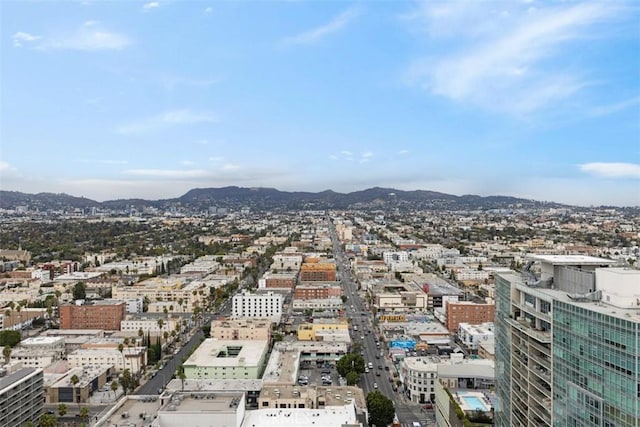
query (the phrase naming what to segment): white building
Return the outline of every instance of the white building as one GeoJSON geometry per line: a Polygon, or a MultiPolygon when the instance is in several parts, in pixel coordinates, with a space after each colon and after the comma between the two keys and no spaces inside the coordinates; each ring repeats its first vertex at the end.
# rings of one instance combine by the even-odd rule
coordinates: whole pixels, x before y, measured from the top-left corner
{"type": "Polygon", "coordinates": [[[339,310],[344,308],[344,304],[341,298],[328,298],[324,299],[292,299],[292,306],[293,310],[319,309],[328,310],[339,310]]]}
{"type": "Polygon", "coordinates": [[[444,380],[448,387],[485,388],[491,387],[494,383],[494,362],[489,360],[477,359],[472,360],[464,359],[461,354],[453,354],[449,360],[437,357],[410,357],[404,359],[400,368],[400,376],[404,384],[404,389],[407,396],[413,403],[435,402],[436,394],[436,384],[439,378],[444,380]]]}
{"type": "Polygon", "coordinates": [[[409,256],[408,252],[402,251],[394,251],[392,252],[383,252],[383,260],[385,264],[389,265],[400,262],[401,263],[409,261],[409,256]]]}
{"type": "Polygon", "coordinates": [[[283,271],[296,271],[300,270],[303,258],[302,254],[298,253],[286,252],[282,252],[274,255],[273,258],[273,262],[270,267],[271,270],[283,271]]]}
{"type": "Polygon", "coordinates": [[[137,337],[140,329],[142,329],[145,335],[148,333],[155,336],[159,335],[161,336],[165,331],[170,333],[176,329],[176,325],[183,323],[180,317],[173,317],[166,318],[162,318],[162,329],[157,321],[161,318],[132,318],[121,321],[121,332],[129,333],[132,335],[137,337]]]}
{"type": "Polygon", "coordinates": [[[110,365],[115,367],[118,372],[122,372],[125,369],[129,369],[133,375],[137,375],[146,364],[147,347],[125,347],[121,353],[117,348],[101,348],[79,349],[68,355],[67,359],[70,367],[81,367],[87,365],[110,365]]]}
{"type": "Polygon", "coordinates": [[[473,350],[477,350],[481,344],[494,344],[494,326],[493,322],[488,322],[480,325],[473,325],[466,323],[460,323],[458,331],[458,337],[462,343],[463,342],[466,347],[473,350]]]}
{"type": "Polygon", "coordinates": [[[247,291],[234,295],[232,303],[232,315],[235,317],[252,317],[275,318],[279,319],[282,314],[283,298],[282,294],[276,294],[272,292],[261,294],[252,294],[247,291]]]}

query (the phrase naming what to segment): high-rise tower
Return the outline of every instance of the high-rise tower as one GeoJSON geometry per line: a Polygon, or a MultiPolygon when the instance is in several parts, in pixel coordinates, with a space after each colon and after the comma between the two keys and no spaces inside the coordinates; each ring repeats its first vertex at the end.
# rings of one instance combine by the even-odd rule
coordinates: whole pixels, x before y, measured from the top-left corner
{"type": "Polygon", "coordinates": [[[556,427],[577,426],[619,427],[640,426],[640,270],[611,267],[615,261],[584,256],[531,255],[523,273],[501,273],[496,279],[496,390],[498,395],[495,418],[497,427],[525,426],[529,427],[552,426],[556,427]]]}

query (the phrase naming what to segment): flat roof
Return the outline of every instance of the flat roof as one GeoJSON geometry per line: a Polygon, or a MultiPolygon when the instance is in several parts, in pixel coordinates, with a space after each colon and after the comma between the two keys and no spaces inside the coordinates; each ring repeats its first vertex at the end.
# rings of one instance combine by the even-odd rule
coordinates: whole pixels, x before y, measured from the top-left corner
{"type": "Polygon", "coordinates": [[[64,337],[60,336],[38,336],[27,338],[21,341],[20,345],[24,346],[39,345],[48,345],[63,342],[64,344],[64,337]]]}
{"type": "Polygon", "coordinates": [[[346,424],[359,424],[356,418],[355,407],[351,404],[341,406],[333,406],[323,409],[261,409],[246,412],[242,425],[242,427],[247,427],[258,426],[262,427],[277,426],[289,426],[302,427],[306,426],[321,427],[331,427],[340,426],[346,424]]]}
{"type": "MultiPolygon", "coordinates": [[[[243,391],[260,391],[263,387],[263,379],[184,379],[184,391],[218,391],[222,392],[243,391]]],[[[182,381],[179,379],[172,379],[166,387],[167,390],[174,391],[178,391],[182,390],[182,381]]]]}
{"type": "Polygon", "coordinates": [[[300,358],[300,351],[283,351],[283,347],[276,345],[274,347],[263,375],[263,381],[266,383],[281,383],[296,384],[300,358]]]}
{"type": "Polygon", "coordinates": [[[614,265],[619,263],[620,261],[608,259],[583,255],[548,255],[544,254],[540,255],[532,254],[527,256],[529,259],[542,261],[556,265],[614,265]]]}
{"type": "Polygon", "coordinates": [[[209,392],[205,393],[198,393],[193,392],[189,393],[174,393],[172,399],[167,399],[164,405],[157,412],[164,412],[169,410],[169,408],[175,406],[175,412],[221,413],[236,413],[238,409],[236,403],[240,401],[244,403],[244,393],[239,392],[225,393],[225,394],[209,392]]]}
{"type": "Polygon", "coordinates": [[[31,375],[35,374],[39,371],[43,371],[41,369],[31,368],[23,368],[19,370],[0,379],[0,395],[4,393],[6,389],[11,387],[15,384],[26,378],[31,375]]]}
{"type": "Polygon", "coordinates": [[[267,340],[220,340],[209,338],[204,340],[184,364],[185,365],[193,365],[201,367],[236,367],[241,365],[248,366],[257,366],[263,355],[267,350],[269,344],[267,340]],[[227,354],[229,348],[239,349],[239,353],[235,356],[227,354]]]}

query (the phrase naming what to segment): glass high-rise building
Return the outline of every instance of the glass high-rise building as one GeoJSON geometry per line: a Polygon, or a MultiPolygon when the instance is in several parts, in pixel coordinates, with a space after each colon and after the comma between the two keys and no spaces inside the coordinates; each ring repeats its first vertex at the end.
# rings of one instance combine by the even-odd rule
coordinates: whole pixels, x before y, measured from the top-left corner
{"type": "Polygon", "coordinates": [[[586,256],[558,255],[533,255],[522,273],[503,273],[496,276],[496,396],[495,421],[497,426],[611,427],[640,426],[640,270],[612,267],[614,261],[586,256]]]}

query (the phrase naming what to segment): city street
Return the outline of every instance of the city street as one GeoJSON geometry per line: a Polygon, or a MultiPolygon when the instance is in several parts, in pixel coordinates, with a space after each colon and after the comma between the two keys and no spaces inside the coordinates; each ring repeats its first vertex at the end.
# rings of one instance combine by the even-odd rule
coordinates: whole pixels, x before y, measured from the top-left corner
{"type": "Polygon", "coordinates": [[[398,419],[402,426],[411,426],[413,421],[418,421],[424,426],[436,426],[433,412],[426,413],[419,405],[408,402],[402,394],[393,390],[393,374],[396,370],[391,361],[387,359],[385,350],[382,345],[377,347],[378,335],[373,323],[373,314],[371,310],[366,310],[362,296],[358,289],[358,285],[353,281],[349,262],[344,253],[333,226],[331,224],[330,231],[334,253],[341,285],[347,298],[346,306],[347,316],[351,321],[351,333],[352,342],[361,344],[365,364],[372,363],[373,367],[368,373],[362,373],[360,385],[364,392],[365,396],[370,392],[377,390],[393,401],[398,419]],[[387,365],[389,370],[384,369],[387,365]]]}

